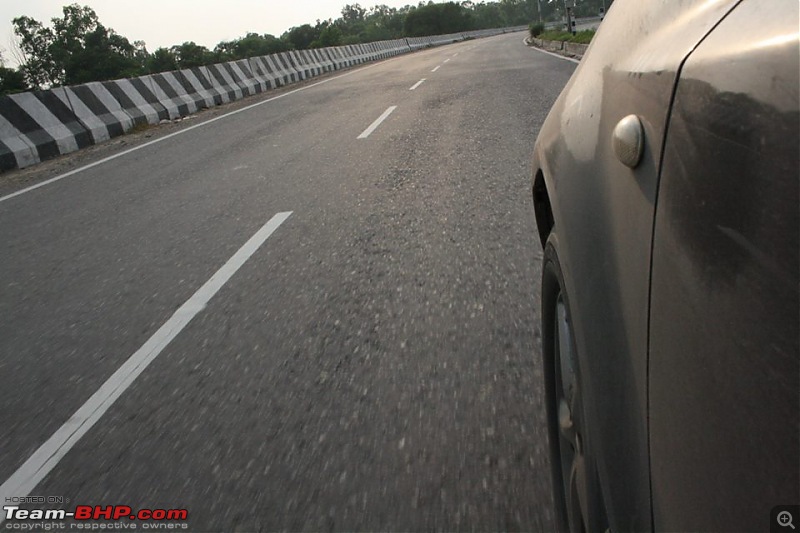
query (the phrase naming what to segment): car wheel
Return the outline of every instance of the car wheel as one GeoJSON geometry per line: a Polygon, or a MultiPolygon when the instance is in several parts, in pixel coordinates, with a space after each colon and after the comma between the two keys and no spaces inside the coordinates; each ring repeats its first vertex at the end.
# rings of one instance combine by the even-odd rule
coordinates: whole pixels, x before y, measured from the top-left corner
{"type": "Polygon", "coordinates": [[[558,530],[575,532],[594,531],[604,531],[607,525],[594,462],[588,448],[579,365],[568,298],[558,257],[554,247],[549,240],[545,248],[542,284],[542,344],[544,361],[553,490],[558,530]]]}

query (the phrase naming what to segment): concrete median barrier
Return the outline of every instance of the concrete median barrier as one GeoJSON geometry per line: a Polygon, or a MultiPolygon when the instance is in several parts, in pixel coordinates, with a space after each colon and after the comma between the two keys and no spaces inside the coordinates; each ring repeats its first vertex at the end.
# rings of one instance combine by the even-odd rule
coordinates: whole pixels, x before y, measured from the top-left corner
{"type": "Polygon", "coordinates": [[[69,153],[92,144],[91,134],[65,102],[64,89],[55,89],[50,91],[30,92],[12,95],[0,99],[0,115],[4,119],[0,125],[0,143],[4,146],[0,150],[0,159],[5,163],[14,161],[15,168],[21,164],[27,166],[48,159],[69,153]],[[61,93],[61,98],[56,93],[61,93]],[[7,155],[12,154],[13,158],[7,155]]]}
{"type": "Polygon", "coordinates": [[[92,83],[43,91],[30,92],[0,97],[0,171],[22,168],[99,143],[128,132],[137,124],[157,124],[162,121],[179,119],[199,111],[333,71],[429,47],[527,29],[521,26],[516,28],[475,31],[457,34],[401,39],[300,51],[283,52],[270,55],[125,79],[92,83]]]}
{"type": "Polygon", "coordinates": [[[72,87],[68,87],[52,92],[71,108],[76,117],[90,133],[94,144],[99,143],[124,134],[134,126],[134,120],[122,107],[119,103],[103,84],[96,82],[72,87]]]}

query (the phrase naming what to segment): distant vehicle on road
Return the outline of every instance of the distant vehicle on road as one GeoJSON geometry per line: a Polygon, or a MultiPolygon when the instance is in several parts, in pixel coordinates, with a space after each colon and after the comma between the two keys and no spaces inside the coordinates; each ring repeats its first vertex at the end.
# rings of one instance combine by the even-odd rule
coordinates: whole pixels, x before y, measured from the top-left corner
{"type": "Polygon", "coordinates": [[[541,128],[534,150],[532,194],[540,240],[544,249],[541,326],[554,490],[559,527],[573,531],[708,531],[752,531],[785,526],[774,523],[776,506],[800,503],[800,303],[799,130],[798,2],[794,0],[652,1],[618,0],[609,10],[590,47],[541,128]]]}

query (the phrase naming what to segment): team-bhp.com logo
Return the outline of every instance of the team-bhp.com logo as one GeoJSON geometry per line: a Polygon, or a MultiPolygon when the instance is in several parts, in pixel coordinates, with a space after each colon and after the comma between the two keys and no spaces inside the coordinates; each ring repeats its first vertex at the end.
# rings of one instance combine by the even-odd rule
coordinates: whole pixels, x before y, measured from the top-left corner
{"type": "Polygon", "coordinates": [[[14,505],[6,505],[3,507],[5,514],[5,520],[49,520],[54,521],[70,519],[78,521],[100,520],[113,521],[127,520],[146,521],[186,521],[188,517],[188,509],[144,509],[135,511],[129,506],[122,505],[106,506],[99,506],[79,505],[72,511],[49,509],[24,509],[14,505]]]}

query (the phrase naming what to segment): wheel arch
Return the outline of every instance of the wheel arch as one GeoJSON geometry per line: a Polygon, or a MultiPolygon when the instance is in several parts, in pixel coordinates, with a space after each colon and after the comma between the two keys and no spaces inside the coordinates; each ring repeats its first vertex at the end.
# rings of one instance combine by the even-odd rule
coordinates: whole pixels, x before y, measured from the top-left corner
{"type": "Polygon", "coordinates": [[[541,246],[544,248],[555,224],[550,197],[543,172],[540,168],[536,173],[532,188],[532,192],[536,223],[541,246]]]}

